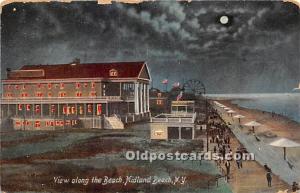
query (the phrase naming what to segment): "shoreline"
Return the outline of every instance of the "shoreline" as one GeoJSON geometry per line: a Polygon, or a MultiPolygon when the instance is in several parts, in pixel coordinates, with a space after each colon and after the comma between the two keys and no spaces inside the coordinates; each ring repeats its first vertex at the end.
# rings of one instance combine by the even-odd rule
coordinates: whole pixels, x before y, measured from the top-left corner
{"type": "MultiPolygon", "coordinates": [[[[269,131],[273,132],[279,136],[280,137],[284,137],[289,138],[296,141],[300,143],[300,123],[284,115],[261,110],[260,109],[248,108],[240,106],[231,102],[237,99],[225,99],[223,100],[217,100],[221,103],[230,108],[231,108],[240,114],[245,115],[247,120],[248,119],[255,120],[263,124],[263,127],[261,128],[256,129],[256,132],[262,132],[269,131]]],[[[241,120],[242,123],[247,121],[241,120]]]]}
{"type": "Polygon", "coordinates": [[[248,99],[242,98],[244,99],[228,99],[224,101],[229,101],[230,103],[230,105],[234,106],[240,109],[249,110],[258,111],[266,113],[269,113],[271,116],[272,114],[278,116],[276,117],[280,117],[282,118],[287,120],[285,121],[290,121],[294,122],[300,126],[300,119],[299,121],[297,120],[292,119],[294,118],[289,117],[286,115],[282,113],[278,113],[273,111],[273,112],[267,110],[257,109],[258,108],[245,107],[238,104],[232,102],[239,100],[240,101],[255,101],[255,99],[251,98],[253,99],[248,99]]]}

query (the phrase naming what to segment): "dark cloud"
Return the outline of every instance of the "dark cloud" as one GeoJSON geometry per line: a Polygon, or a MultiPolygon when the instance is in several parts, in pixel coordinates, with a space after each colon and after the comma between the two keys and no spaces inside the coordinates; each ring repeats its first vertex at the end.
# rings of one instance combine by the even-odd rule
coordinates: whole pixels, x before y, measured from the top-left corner
{"type": "MultiPolygon", "coordinates": [[[[160,81],[167,77],[172,82],[196,78],[203,81],[209,92],[283,92],[288,91],[300,81],[299,48],[300,21],[298,8],[292,4],[280,2],[256,2],[252,1],[242,2],[203,1],[199,2],[150,2],[132,5],[118,3],[102,6],[92,2],[54,3],[32,3],[28,4],[16,3],[5,6],[1,16],[2,54],[1,61],[3,69],[8,67],[17,68],[25,64],[42,64],[67,63],[77,57],[83,62],[89,62],[143,60],[148,61],[154,80],[154,86],[160,87],[160,81]],[[218,20],[221,15],[227,15],[230,19],[230,24],[223,26],[218,20]]],[[[6,74],[3,70],[2,76],[6,74]]]]}

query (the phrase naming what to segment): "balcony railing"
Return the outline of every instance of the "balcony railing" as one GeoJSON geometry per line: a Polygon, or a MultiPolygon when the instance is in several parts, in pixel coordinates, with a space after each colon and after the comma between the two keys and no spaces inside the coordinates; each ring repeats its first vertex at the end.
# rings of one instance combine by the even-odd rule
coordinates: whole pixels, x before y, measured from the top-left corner
{"type": "Polygon", "coordinates": [[[62,100],[99,100],[132,100],[135,98],[132,96],[97,96],[93,97],[1,97],[1,101],[38,101],[45,101],[62,100]]]}
{"type": "Polygon", "coordinates": [[[169,123],[194,123],[196,118],[197,113],[190,113],[188,114],[181,115],[167,114],[161,114],[155,117],[151,117],[151,119],[150,121],[154,123],[160,123],[164,122],[169,123]]]}

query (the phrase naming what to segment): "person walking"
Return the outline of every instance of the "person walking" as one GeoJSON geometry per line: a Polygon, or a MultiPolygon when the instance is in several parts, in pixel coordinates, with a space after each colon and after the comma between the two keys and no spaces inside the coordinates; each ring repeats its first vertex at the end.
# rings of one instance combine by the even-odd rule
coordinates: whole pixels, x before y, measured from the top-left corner
{"type": "Polygon", "coordinates": [[[267,180],[268,184],[268,188],[269,187],[273,186],[271,185],[272,181],[272,178],[271,171],[268,171],[266,175],[267,180]]]}
{"type": "Polygon", "coordinates": [[[299,188],[298,183],[294,182],[293,181],[292,188],[292,192],[295,192],[299,190],[299,188]]]}
{"type": "Polygon", "coordinates": [[[226,173],[227,181],[228,181],[230,177],[229,178],[230,172],[230,166],[231,166],[229,161],[227,160],[226,159],[225,165],[226,169],[226,173]]]}
{"type": "Polygon", "coordinates": [[[242,155],[240,150],[238,149],[236,152],[236,162],[238,169],[242,168],[242,155]]]}

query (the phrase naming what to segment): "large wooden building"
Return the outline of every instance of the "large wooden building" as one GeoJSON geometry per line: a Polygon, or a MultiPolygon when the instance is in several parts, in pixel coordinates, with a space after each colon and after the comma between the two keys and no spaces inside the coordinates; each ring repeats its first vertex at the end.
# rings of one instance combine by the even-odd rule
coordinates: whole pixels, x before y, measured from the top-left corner
{"type": "Polygon", "coordinates": [[[133,122],[149,117],[149,83],[151,79],[146,62],[93,63],[83,64],[75,62],[70,64],[48,65],[27,65],[22,67],[18,70],[7,70],[7,79],[2,80],[2,94],[1,105],[2,127],[10,123],[15,129],[50,129],[74,127],[97,128],[114,128],[118,127],[123,128],[122,123],[133,122]]]}

